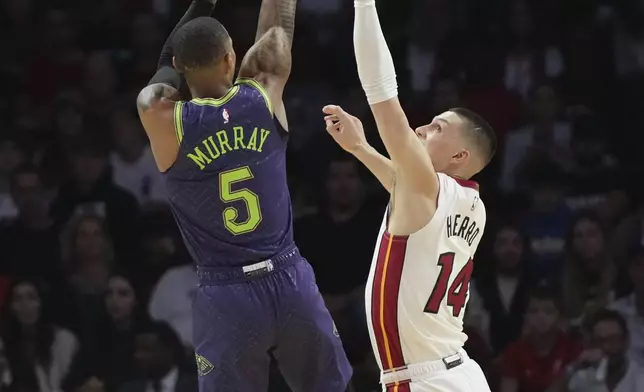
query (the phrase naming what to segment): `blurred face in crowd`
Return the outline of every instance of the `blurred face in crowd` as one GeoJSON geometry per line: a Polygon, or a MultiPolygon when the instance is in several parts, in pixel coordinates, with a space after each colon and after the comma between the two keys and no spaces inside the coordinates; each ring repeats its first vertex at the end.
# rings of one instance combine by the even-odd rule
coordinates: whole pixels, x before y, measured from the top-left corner
{"type": "Polygon", "coordinates": [[[149,334],[141,334],[136,337],[135,344],[135,351],[134,356],[137,363],[145,375],[150,376],[161,376],[163,371],[170,367],[173,361],[172,357],[172,353],[169,347],[165,347],[156,334],[149,334]]]}
{"type": "Polygon", "coordinates": [[[88,98],[96,100],[105,100],[111,98],[115,92],[117,87],[117,75],[113,65],[109,52],[95,52],[86,60],[84,72],[84,85],[88,98]]]}
{"type": "Polygon", "coordinates": [[[553,87],[549,86],[541,86],[535,90],[533,100],[533,112],[537,122],[550,122],[555,120],[557,114],[558,98],[553,87]]]}
{"type": "Polygon", "coordinates": [[[363,189],[363,185],[360,176],[356,162],[348,159],[343,161],[334,161],[330,164],[327,175],[326,184],[326,190],[331,204],[338,207],[354,207],[361,201],[363,189]]]}
{"type": "Polygon", "coordinates": [[[592,342],[595,347],[600,348],[609,359],[610,360],[619,360],[623,359],[628,343],[624,332],[616,321],[612,320],[604,320],[597,323],[592,330],[592,342]]]}
{"type": "Polygon", "coordinates": [[[529,332],[537,336],[552,332],[556,329],[560,314],[554,302],[550,299],[532,298],[527,309],[525,322],[529,332]]]}
{"type": "Polygon", "coordinates": [[[640,296],[644,296],[644,254],[639,254],[641,255],[636,256],[634,260],[631,260],[631,262],[629,270],[629,274],[633,283],[634,290],[636,294],[640,296]]]}
{"type": "Polygon", "coordinates": [[[114,276],[109,279],[105,300],[106,308],[111,319],[115,321],[126,320],[131,316],[136,305],[136,297],[133,288],[128,280],[120,276],[114,276]]]}
{"type": "Polygon", "coordinates": [[[573,228],[572,239],[572,245],[574,254],[582,261],[585,267],[594,270],[601,268],[601,258],[604,248],[604,240],[602,230],[598,223],[588,219],[582,219],[577,222],[573,228]]]}
{"type": "Polygon", "coordinates": [[[107,157],[100,153],[84,152],[80,152],[80,154],[75,155],[72,159],[72,167],[74,178],[78,184],[87,185],[93,185],[101,178],[107,166],[107,157]]]}
{"type": "Polygon", "coordinates": [[[24,325],[33,325],[40,319],[41,305],[41,299],[37,289],[35,286],[29,283],[17,284],[13,289],[12,293],[11,309],[18,322],[24,325]]]}
{"type": "Polygon", "coordinates": [[[523,256],[524,248],[523,238],[521,236],[514,228],[506,227],[499,231],[494,242],[494,253],[497,269],[501,272],[514,272],[520,265],[521,260],[523,256]]]}
{"type": "Polygon", "coordinates": [[[145,135],[140,123],[132,116],[124,112],[118,112],[112,117],[112,121],[111,125],[113,138],[115,149],[122,155],[131,159],[139,158],[142,148],[145,144],[145,135]]]}
{"type": "Polygon", "coordinates": [[[88,259],[95,260],[105,253],[107,245],[101,222],[92,218],[88,218],[81,221],[76,229],[74,241],[74,248],[76,257],[81,260],[88,259]]]}
{"type": "Polygon", "coordinates": [[[28,217],[41,217],[47,215],[49,211],[49,196],[41,181],[40,174],[33,172],[24,172],[15,174],[11,189],[11,194],[21,216],[28,217]]]}
{"type": "Polygon", "coordinates": [[[5,140],[0,142],[0,175],[7,175],[14,171],[18,166],[24,162],[25,158],[25,153],[14,141],[5,140]]]}

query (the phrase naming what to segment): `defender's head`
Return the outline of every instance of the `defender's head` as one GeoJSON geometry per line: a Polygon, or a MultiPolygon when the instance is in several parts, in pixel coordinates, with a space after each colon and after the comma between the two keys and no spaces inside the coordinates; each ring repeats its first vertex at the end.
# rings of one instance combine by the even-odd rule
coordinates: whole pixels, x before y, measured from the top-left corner
{"type": "Polygon", "coordinates": [[[173,61],[175,69],[184,74],[193,97],[209,97],[220,98],[231,87],[235,71],[236,57],[229,34],[222,24],[212,17],[199,17],[185,24],[175,34],[173,41],[174,56],[173,61]]]}
{"type": "Polygon", "coordinates": [[[463,108],[453,108],[435,117],[430,124],[419,127],[415,131],[418,136],[425,144],[436,171],[467,179],[479,172],[490,162],[496,150],[497,144],[495,133],[490,125],[479,115],[470,110],[463,108]]]}

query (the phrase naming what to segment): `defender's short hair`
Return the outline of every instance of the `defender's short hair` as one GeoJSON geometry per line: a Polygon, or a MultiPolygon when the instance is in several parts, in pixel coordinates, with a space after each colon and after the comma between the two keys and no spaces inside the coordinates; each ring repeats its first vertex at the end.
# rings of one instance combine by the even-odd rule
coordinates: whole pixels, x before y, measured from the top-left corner
{"type": "Polygon", "coordinates": [[[216,61],[226,54],[229,35],[224,26],[218,21],[211,17],[199,17],[185,24],[176,31],[174,35],[172,45],[175,58],[180,68],[197,68],[212,65],[216,61]]]}
{"type": "Polygon", "coordinates": [[[467,133],[472,139],[482,155],[482,158],[486,166],[492,159],[497,149],[497,139],[494,131],[490,124],[481,116],[471,110],[460,107],[449,109],[449,110],[465,120],[467,133]]]}

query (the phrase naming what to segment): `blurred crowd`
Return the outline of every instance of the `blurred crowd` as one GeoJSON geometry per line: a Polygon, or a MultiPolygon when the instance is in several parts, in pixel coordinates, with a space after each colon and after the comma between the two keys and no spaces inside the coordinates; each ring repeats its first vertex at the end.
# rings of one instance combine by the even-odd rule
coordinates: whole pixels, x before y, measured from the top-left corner
{"type": "MultiPolygon", "coordinates": [[[[644,196],[641,178],[644,167],[644,51],[644,0],[378,0],[385,32],[396,60],[402,101],[412,124],[419,125],[452,106],[465,106],[482,114],[495,128],[501,142],[494,164],[478,177],[489,220],[476,263],[464,325],[469,337],[466,349],[483,367],[495,392],[644,392],[644,196]]],[[[152,76],[165,37],[188,5],[188,0],[97,0],[90,3],[70,0],[4,0],[0,17],[2,55],[0,78],[7,93],[0,100],[0,392],[195,392],[197,375],[192,348],[190,303],[197,277],[166,205],[163,185],[135,111],[134,97],[152,76]]],[[[352,2],[340,0],[299,0],[292,78],[285,94],[290,125],[289,173],[297,244],[316,270],[317,282],[335,319],[355,372],[354,382],[357,392],[377,392],[379,374],[368,340],[364,310],[364,288],[387,195],[356,161],[337,150],[324,130],[320,107],[334,102],[364,120],[371,143],[380,146],[356,73],[352,43],[352,2]]],[[[238,53],[244,53],[253,42],[260,0],[220,0],[214,15],[228,27],[238,53]]],[[[275,368],[271,391],[289,391],[275,368]]]]}

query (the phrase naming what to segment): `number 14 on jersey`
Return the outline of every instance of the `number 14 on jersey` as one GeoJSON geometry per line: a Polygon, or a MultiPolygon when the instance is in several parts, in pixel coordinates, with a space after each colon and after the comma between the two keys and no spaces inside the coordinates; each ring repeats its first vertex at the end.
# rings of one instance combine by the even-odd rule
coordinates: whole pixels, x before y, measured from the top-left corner
{"type": "Polygon", "coordinates": [[[438,313],[443,300],[447,295],[447,305],[452,308],[452,313],[454,317],[459,317],[466,303],[469,285],[473,269],[473,260],[471,257],[456,276],[450,286],[449,282],[454,266],[455,252],[448,252],[440,255],[437,261],[440,271],[439,275],[434,287],[425,307],[424,312],[434,314],[438,313]]]}

